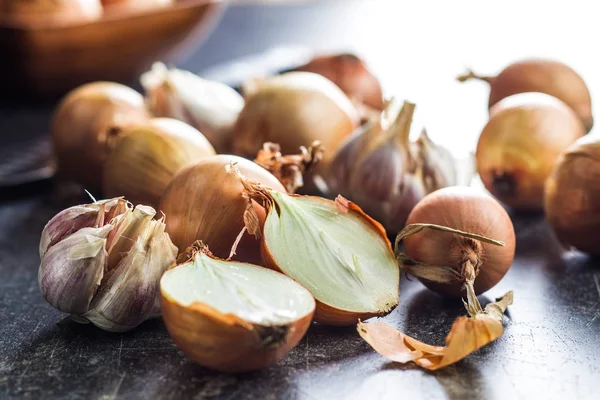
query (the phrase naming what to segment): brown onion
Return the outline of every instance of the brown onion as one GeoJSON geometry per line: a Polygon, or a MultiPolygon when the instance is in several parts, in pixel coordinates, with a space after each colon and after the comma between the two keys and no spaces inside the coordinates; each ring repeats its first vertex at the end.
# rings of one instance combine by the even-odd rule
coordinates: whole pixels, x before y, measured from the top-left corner
{"type": "MultiPolygon", "coordinates": [[[[197,240],[203,241],[211,250],[214,255],[221,258],[227,258],[238,235],[244,227],[244,215],[248,202],[242,197],[243,187],[236,177],[226,171],[226,166],[234,163],[248,177],[278,191],[285,192],[285,188],[281,184],[273,175],[253,162],[239,157],[228,155],[216,155],[189,166],[176,175],[169,185],[161,201],[160,209],[166,214],[167,231],[178,248],[185,249],[197,240]]],[[[258,264],[262,263],[260,252],[260,241],[249,235],[244,235],[238,247],[234,259],[258,264]]],[[[265,210],[255,202],[254,208],[260,220],[264,222],[265,210]]]]}
{"type": "Polygon", "coordinates": [[[486,188],[500,200],[516,210],[539,210],[543,209],[544,184],[561,152],[586,133],[580,120],[572,110],[559,100],[544,94],[525,93],[506,98],[491,109],[491,117],[480,136],[476,153],[477,169],[486,188]]]}
{"type": "Polygon", "coordinates": [[[250,158],[253,158],[264,142],[274,142],[280,144],[282,153],[295,153],[299,148],[317,140],[321,142],[325,150],[324,157],[317,169],[325,172],[336,151],[346,137],[352,133],[359,122],[358,113],[349,99],[334,83],[319,75],[306,72],[290,72],[258,83],[247,96],[246,103],[234,127],[233,136],[233,153],[250,158]]]}
{"type": "Polygon", "coordinates": [[[110,82],[97,82],[84,85],[70,92],[59,104],[54,114],[51,130],[52,134],[52,139],[59,175],[66,179],[71,179],[84,185],[89,189],[100,189],[103,173],[103,167],[110,152],[113,141],[119,133],[121,128],[128,125],[143,123],[148,117],[145,109],[143,97],[137,92],[123,85],[110,82]]]}
{"type": "Polygon", "coordinates": [[[470,187],[456,187],[442,188],[426,196],[412,211],[407,221],[407,227],[396,241],[403,240],[404,254],[411,260],[405,260],[403,270],[417,277],[430,289],[441,294],[451,296],[462,296],[465,282],[469,280],[468,273],[473,273],[473,285],[475,294],[480,294],[488,290],[498,283],[509,269],[514,257],[515,247],[515,235],[512,223],[507,213],[498,202],[488,195],[470,187]],[[450,231],[428,229],[411,231],[411,227],[420,224],[431,224],[469,233],[463,236],[450,231]],[[433,279],[441,273],[452,278],[446,281],[433,279]],[[430,279],[426,279],[427,273],[431,274],[430,279]]]}
{"type": "Polygon", "coordinates": [[[184,167],[205,158],[216,154],[214,149],[207,140],[199,131],[183,122],[167,118],[157,118],[143,124],[124,128],[121,136],[117,141],[105,165],[103,185],[104,193],[111,197],[123,196],[134,204],[145,204],[158,207],[160,200],[172,178],[184,167]]]}
{"type": "Polygon", "coordinates": [[[82,23],[99,19],[102,14],[102,6],[100,0],[8,0],[0,3],[0,15],[9,22],[27,26],[32,28],[36,28],[53,25],[62,25],[82,23]]]}
{"type": "Polygon", "coordinates": [[[527,92],[541,92],[557,98],[571,107],[582,120],[587,131],[591,130],[593,126],[593,121],[590,92],[586,84],[579,74],[568,66],[560,62],[541,59],[531,59],[516,62],[508,66],[495,77],[480,76],[470,71],[466,74],[459,77],[459,81],[465,81],[471,79],[480,79],[490,84],[489,108],[490,108],[503,99],[512,95],[527,92]]]}
{"type": "Polygon", "coordinates": [[[299,343],[310,325],[315,308],[315,302],[308,290],[284,275],[255,265],[217,259],[207,250],[187,249],[192,252],[181,256],[177,266],[164,273],[160,283],[163,320],[176,345],[190,358],[209,368],[226,372],[242,372],[260,369],[278,361],[299,343]]]}
{"type": "Polygon", "coordinates": [[[545,206],[546,216],[560,241],[579,250],[600,256],[600,244],[598,240],[598,232],[600,228],[600,188],[598,184],[600,177],[600,141],[596,138],[586,137],[579,140],[565,151],[559,159],[546,184],[545,199],[545,206]]]}
{"type": "Polygon", "coordinates": [[[383,94],[380,82],[369,69],[363,60],[353,54],[345,53],[347,54],[325,55],[316,57],[306,64],[294,69],[297,71],[314,72],[325,77],[333,82],[352,99],[363,103],[372,108],[382,111],[384,107],[383,94]]]}

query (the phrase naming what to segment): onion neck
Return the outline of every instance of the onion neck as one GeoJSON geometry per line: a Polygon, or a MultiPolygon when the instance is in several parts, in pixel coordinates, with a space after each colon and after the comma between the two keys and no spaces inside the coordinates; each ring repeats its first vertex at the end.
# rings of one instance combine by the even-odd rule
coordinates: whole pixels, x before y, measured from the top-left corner
{"type": "Polygon", "coordinates": [[[480,75],[477,74],[473,71],[469,69],[463,74],[458,76],[457,79],[460,82],[465,82],[469,80],[475,79],[484,81],[488,83],[488,84],[492,84],[492,82],[495,78],[496,77],[492,77],[480,75]]]}

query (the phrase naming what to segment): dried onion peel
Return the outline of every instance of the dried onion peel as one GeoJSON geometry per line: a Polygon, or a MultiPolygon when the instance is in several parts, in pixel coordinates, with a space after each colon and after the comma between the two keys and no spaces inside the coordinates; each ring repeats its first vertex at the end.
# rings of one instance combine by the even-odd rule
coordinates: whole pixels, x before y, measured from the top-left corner
{"type": "Polygon", "coordinates": [[[199,244],[181,256],[178,265],[166,272],[160,282],[163,319],[171,337],[187,356],[205,366],[216,370],[228,372],[243,372],[263,368],[279,360],[298,344],[310,325],[315,307],[315,301],[308,291],[285,275],[255,265],[223,260],[214,257],[206,248],[199,244]]]}
{"type": "MultiPolygon", "coordinates": [[[[359,207],[340,196],[334,201],[312,196],[289,195],[266,188],[245,178],[234,167],[229,170],[235,172],[243,183],[247,197],[263,204],[267,212],[262,235],[262,253],[265,266],[284,273],[307,288],[317,300],[315,321],[330,325],[351,325],[359,320],[387,314],[398,305],[399,291],[399,271],[383,227],[363,212],[359,207]]],[[[252,228],[257,226],[252,207],[248,207],[246,218],[248,230],[253,234],[260,235],[260,230],[252,228]]]]}

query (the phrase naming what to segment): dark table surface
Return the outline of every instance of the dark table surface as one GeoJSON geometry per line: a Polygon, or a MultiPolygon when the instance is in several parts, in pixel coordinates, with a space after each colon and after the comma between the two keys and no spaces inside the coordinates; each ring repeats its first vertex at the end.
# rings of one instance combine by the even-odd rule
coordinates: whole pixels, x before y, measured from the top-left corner
{"type": "MultiPolygon", "coordinates": [[[[354,328],[336,329],[314,324],[297,348],[276,365],[256,373],[233,375],[212,372],[190,361],[172,344],[161,321],[149,321],[130,333],[112,334],[70,322],[43,301],[37,288],[38,242],[43,225],[58,211],[80,200],[57,195],[50,181],[2,191],[0,205],[0,398],[129,399],[133,398],[306,399],[433,399],[600,398],[600,262],[579,253],[562,250],[541,215],[513,216],[518,241],[516,260],[504,280],[480,299],[485,302],[513,288],[516,298],[505,319],[506,331],[499,340],[454,365],[432,374],[413,366],[388,363],[360,339],[354,328]]],[[[490,10],[472,8],[473,16],[465,16],[466,5],[460,1],[430,14],[436,3],[344,0],[317,4],[266,7],[240,6],[229,9],[215,33],[184,66],[199,71],[219,62],[282,45],[306,45],[318,49],[353,49],[365,54],[393,90],[402,89],[401,96],[422,99],[425,117],[436,137],[458,153],[471,150],[485,117],[485,89],[472,84],[458,89],[451,78],[466,64],[479,63],[487,73],[522,55],[562,56],[577,66],[592,88],[597,64],[587,51],[573,49],[568,39],[591,35],[588,12],[547,7],[533,34],[523,15],[512,15],[513,29],[501,33],[503,10],[494,10],[498,22],[485,24],[490,10]],[[552,24],[559,16],[575,22],[570,32],[555,33],[552,24]],[[488,47],[500,44],[500,52],[488,47]],[[485,30],[487,37],[476,33],[485,30]]],[[[400,305],[384,320],[425,342],[441,345],[454,318],[465,313],[460,301],[450,301],[424,289],[419,282],[402,279],[400,305]]],[[[51,105],[4,106],[0,111],[0,135],[5,144],[46,134],[51,105]]]]}

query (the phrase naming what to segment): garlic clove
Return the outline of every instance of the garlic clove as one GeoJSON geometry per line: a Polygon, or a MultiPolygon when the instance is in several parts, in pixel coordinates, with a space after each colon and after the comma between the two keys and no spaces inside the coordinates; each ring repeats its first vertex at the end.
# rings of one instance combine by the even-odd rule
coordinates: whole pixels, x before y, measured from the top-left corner
{"type": "Polygon", "coordinates": [[[102,280],[108,259],[108,255],[105,249],[107,238],[110,232],[114,227],[108,224],[100,228],[83,228],[72,234],[51,247],[43,256],[38,274],[38,284],[41,290],[43,298],[54,307],[61,311],[77,315],[87,312],[90,304],[102,280]]]}
{"type": "Polygon", "coordinates": [[[108,223],[115,217],[123,213],[127,206],[125,200],[118,198],[114,198],[96,202],[92,204],[84,205],[78,205],[64,210],[51,219],[43,229],[39,246],[40,258],[43,258],[50,247],[83,228],[90,227],[100,227],[108,223]]]}
{"type": "Polygon", "coordinates": [[[156,212],[153,207],[142,205],[137,205],[133,211],[129,210],[120,216],[118,221],[115,221],[115,228],[108,237],[107,250],[109,256],[107,269],[111,270],[116,267],[121,260],[129,251],[135,243],[135,239],[145,230],[156,214],[156,212]]]}
{"type": "Polygon", "coordinates": [[[263,368],[279,360],[295,347],[306,332],[311,322],[315,307],[315,301],[309,292],[300,285],[284,275],[255,265],[214,258],[206,249],[193,249],[190,257],[178,266],[166,272],[161,279],[161,302],[164,320],[170,335],[187,356],[203,365],[216,370],[230,372],[243,372],[263,368]]]}
{"type": "Polygon", "coordinates": [[[145,217],[141,219],[146,222],[131,248],[114,269],[108,271],[105,280],[91,303],[90,310],[83,316],[97,326],[108,331],[120,332],[132,329],[148,319],[160,316],[159,289],[157,283],[162,275],[176,260],[177,248],[173,245],[165,231],[165,224],[160,220],[147,221],[145,217]]]}
{"type": "Polygon", "coordinates": [[[168,69],[164,64],[156,63],[151,70],[142,75],[141,82],[147,93],[147,104],[152,113],[158,117],[169,117],[181,120],[193,126],[202,132],[220,154],[229,150],[231,130],[240,112],[244,106],[244,98],[232,88],[220,82],[206,80],[190,72],[177,69],[168,69]]]}

